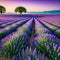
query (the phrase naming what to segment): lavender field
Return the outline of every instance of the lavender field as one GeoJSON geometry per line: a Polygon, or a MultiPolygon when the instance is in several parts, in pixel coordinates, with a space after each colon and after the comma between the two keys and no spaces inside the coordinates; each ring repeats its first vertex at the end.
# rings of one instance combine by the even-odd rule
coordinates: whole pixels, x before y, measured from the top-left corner
{"type": "Polygon", "coordinates": [[[24,14],[20,15],[18,14],[14,14],[10,15],[6,14],[4,15],[0,15],[0,60],[60,60],[60,15],[56,14],[57,15],[45,15],[41,14],[43,15],[37,14],[24,14]]]}

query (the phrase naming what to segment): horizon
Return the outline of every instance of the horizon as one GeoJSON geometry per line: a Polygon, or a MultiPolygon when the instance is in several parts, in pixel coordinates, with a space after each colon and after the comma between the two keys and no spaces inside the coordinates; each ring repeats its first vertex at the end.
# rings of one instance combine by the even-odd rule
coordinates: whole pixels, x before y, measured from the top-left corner
{"type": "Polygon", "coordinates": [[[8,0],[10,1],[6,0],[1,0],[0,2],[0,6],[1,5],[5,7],[7,11],[5,12],[10,12],[14,13],[15,8],[18,6],[22,6],[26,8],[27,10],[27,12],[40,12],[47,11],[56,10],[60,10],[59,5],[60,5],[60,1],[58,0],[8,0]]]}
{"type": "MultiPolygon", "coordinates": [[[[42,12],[40,13],[45,12],[56,11],[60,11],[60,10],[49,10],[47,11],[37,11],[34,13],[42,12]]],[[[17,13],[15,12],[5,12],[8,13],[17,13]]],[[[33,13],[35,11],[31,12],[26,12],[29,13],[33,13]]]]}

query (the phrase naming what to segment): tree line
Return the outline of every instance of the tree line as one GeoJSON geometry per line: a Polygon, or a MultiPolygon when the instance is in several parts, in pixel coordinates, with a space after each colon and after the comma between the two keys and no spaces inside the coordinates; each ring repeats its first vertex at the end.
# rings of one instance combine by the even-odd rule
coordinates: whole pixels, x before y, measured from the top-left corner
{"type": "MultiPolygon", "coordinates": [[[[26,13],[27,11],[25,7],[19,6],[15,8],[15,12],[18,13],[23,14],[21,13],[26,13]]],[[[0,14],[1,14],[6,12],[6,8],[4,6],[0,6],[0,14]]]]}

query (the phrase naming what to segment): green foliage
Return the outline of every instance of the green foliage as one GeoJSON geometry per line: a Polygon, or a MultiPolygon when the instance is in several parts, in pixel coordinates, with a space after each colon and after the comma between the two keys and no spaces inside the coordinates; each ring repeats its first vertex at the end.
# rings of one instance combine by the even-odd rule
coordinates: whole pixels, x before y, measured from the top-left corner
{"type": "Polygon", "coordinates": [[[20,6],[15,9],[16,14],[18,11],[21,15],[24,11],[24,13],[28,12],[25,10],[27,9],[21,6],[20,6]]]}
{"type": "Polygon", "coordinates": [[[54,32],[55,35],[59,38],[60,38],[60,32],[54,32]]]}
{"type": "Polygon", "coordinates": [[[1,32],[0,33],[0,39],[1,39],[10,33],[10,31],[6,30],[1,32]]]}
{"type": "Polygon", "coordinates": [[[6,11],[5,7],[1,6],[0,7],[0,12],[1,14],[6,12],[6,11]]]}

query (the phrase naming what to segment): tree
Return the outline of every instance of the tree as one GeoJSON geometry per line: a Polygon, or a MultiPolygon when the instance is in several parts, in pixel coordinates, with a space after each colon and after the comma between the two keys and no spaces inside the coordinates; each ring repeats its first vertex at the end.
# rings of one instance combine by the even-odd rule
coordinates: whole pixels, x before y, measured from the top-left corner
{"type": "Polygon", "coordinates": [[[15,10],[16,14],[17,12],[21,14],[24,12],[24,13],[28,12],[25,10],[27,9],[21,6],[18,7],[17,6],[15,10]]]}
{"type": "Polygon", "coordinates": [[[0,7],[0,12],[1,14],[6,12],[6,11],[5,7],[1,6],[0,7]]]}

